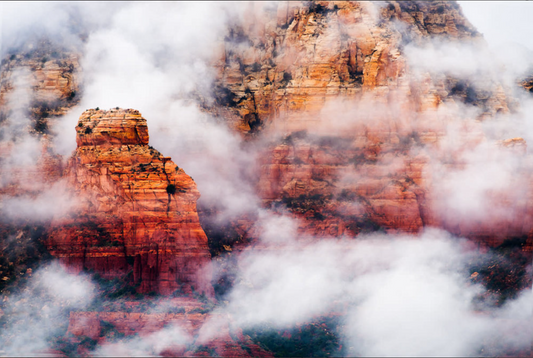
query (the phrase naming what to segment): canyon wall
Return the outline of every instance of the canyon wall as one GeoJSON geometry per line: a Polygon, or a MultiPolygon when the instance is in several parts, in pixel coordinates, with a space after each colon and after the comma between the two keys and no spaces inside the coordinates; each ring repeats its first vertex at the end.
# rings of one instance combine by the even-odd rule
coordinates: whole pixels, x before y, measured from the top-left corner
{"type": "Polygon", "coordinates": [[[39,214],[38,203],[28,204],[49,192],[51,188],[61,180],[63,169],[63,158],[56,153],[52,144],[53,135],[52,131],[59,118],[66,113],[79,102],[82,90],[82,81],[79,51],[42,37],[27,42],[18,48],[9,50],[0,65],[0,209],[3,213],[0,223],[0,235],[2,239],[2,247],[0,251],[0,291],[9,286],[18,285],[18,278],[23,278],[26,271],[36,269],[39,262],[49,256],[43,244],[47,236],[49,213],[39,214]]]}
{"type": "MultiPolygon", "coordinates": [[[[155,353],[162,356],[222,356],[245,357],[249,356],[260,357],[272,357],[273,355],[256,344],[248,337],[242,334],[242,330],[220,315],[203,313],[200,305],[193,300],[185,298],[171,299],[173,307],[179,307],[180,313],[145,313],[135,309],[135,302],[127,302],[126,306],[131,307],[127,312],[74,312],[70,313],[68,332],[79,340],[87,337],[96,341],[102,348],[111,347],[120,335],[131,339],[133,335],[140,337],[149,337],[152,333],[164,330],[174,326],[179,328],[179,332],[186,336],[195,337],[194,343],[175,343],[171,345],[162,346],[163,350],[155,353]],[[211,333],[201,329],[208,319],[215,320],[224,320],[215,339],[207,336],[211,333]]],[[[174,340],[180,341],[175,335],[174,340]]],[[[78,348],[78,353],[82,353],[78,348]]]]}
{"type": "Polygon", "coordinates": [[[283,131],[294,131],[320,125],[320,111],[328,102],[339,98],[355,101],[368,92],[386,102],[397,89],[407,95],[404,105],[414,107],[419,110],[434,106],[442,100],[444,89],[455,84],[452,78],[448,83],[427,83],[418,89],[412,85],[412,74],[407,67],[403,48],[411,43],[420,44],[431,37],[482,44],[482,38],[463,16],[457,4],[443,1],[431,2],[391,2],[374,5],[363,2],[326,1],[306,2],[278,2],[268,6],[250,5],[242,21],[229,29],[228,34],[218,50],[221,59],[214,64],[218,71],[215,95],[217,103],[227,110],[219,112],[239,130],[249,133],[265,127],[275,127],[283,131]]]}
{"type": "MultiPolygon", "coordinates": [[[[465,168],[460,156],[483,143],[493,141],[483,133],[483,122],[492,120],[496,115],[513,112],[517,103],[500,82],[490,79],[481,84],[446,73],[434,73],[411,66],[407,53],[409,47],[453,42],[482,50],[486,47],[482,37],[463,15],[458,5],[450,2],[389,2],[376,5],[354,2],[317,1],[276,3],[268,6],[250,5],[241,22],[233,24],[218,51],[220,60],[215,63],[218,73],[214,94],[215,106],[205,106],[206,110],[221,117],[247,140],[267,143],[258,162],[259,179],[256,191],[266,207],[287,207],[301,222],[300,231],[317,236],[357,235],[361,231],[417,232],[426,226],[442,227],[456,234],[476,238],[482,245],[497,246],[508,237],[529,235],[526,246],[529,251],[533,242],[531,232],[531,206],[524,198],[531,198],[531,188],[524,190],[520,203],[512,203],[507,193],[499,193],[489,200],[494,205],[506,207],[511,214],[472,223],[466,218],[448,218],[443,216],[439,196],[428,168],[431,162],[445,162],[452,171],[465,168]],[[455,125],[466,127],[458,134],[463,140],[459,145],[447,147],[449,127],[455,125]],[[466,104],[477,112],[470,114],[462,110],[466,104]]],[[[526,142],[517,137],[523,148],[526,142]]],[[[519,185],[526,184],[522,176],[519,185]]],[[[500,142],[513,139],[503,137],[500,142]]]]}

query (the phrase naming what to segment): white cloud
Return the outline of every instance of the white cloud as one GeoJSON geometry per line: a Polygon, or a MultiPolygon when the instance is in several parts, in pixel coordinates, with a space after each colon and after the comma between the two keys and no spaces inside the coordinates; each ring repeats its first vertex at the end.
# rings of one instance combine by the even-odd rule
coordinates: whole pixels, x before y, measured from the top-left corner
{"type": "Polygon", "coordinates": [[[35,271],[25,287],[19,293],[9,296],[7,302],[4,306],[4,313],[6,317],[6,322],[0,336],[2,353],[8,356],[26,356],[30,354],[36,354],[49,348],[49,340],[58,335],[63,334],[70,310],[79,310],[89,306],[95,294],[94,286],[86,276],[69,274],[64,267],[56,263],[52,263],[35,271]]]}
{"type": "MultiPolygon", "coordinates": [[[[516,317],[531,314],[529,290],[519,299],[508,304],[508,308],[487,313],[477,312],[472,303],[475,296],[485,290],[480,286],[471,284],[468,279],[467,265],[476,254],[465,249],[464,241],[443,231],[433,229],[416,236],[397,236],[377,235],[360,237],[356,240],[322,240],[286,239],[284,243],[268,240],[254,249],[245,250],[239,260],[239,274],[234,289],[227,297],[228,303],[214,312],[230,313],[233,321],[241,327],[255,327],[267,323],[276,327],[285,328],[310,321],[320,315],[335,312],[348,314],[343,336],[348,355],[377,356],[399,355],[404,356],[475,356],[489,337],[502,346],[510,344],[523,348],[531,344],[531,336],[510,334],[524,324],[516,317]],[[503,333],[499,327],[503,317],[508,319],[509,331],[503,333]]],[[[284,228],[279,226],[280,235],[284,235],[284,228]]],[[[270,235],[274,229],[269,225],[270,235]]]]}

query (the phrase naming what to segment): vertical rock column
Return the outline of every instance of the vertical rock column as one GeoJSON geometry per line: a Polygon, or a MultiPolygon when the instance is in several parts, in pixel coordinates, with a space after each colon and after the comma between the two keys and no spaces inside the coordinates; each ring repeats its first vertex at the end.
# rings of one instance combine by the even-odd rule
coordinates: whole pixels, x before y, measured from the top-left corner
{"type": "Polygon", "coordinates": [[[196,205],[199,194],[193,179],[169,159],[148,145],[149,138],[146,121],[137,110],[88,110],[82,114],[76,127],[78,147],[69,161],[65,174],[79,202],[77,210],[68,217],[55,218],[48,245],[51,252],[75,271],[92,270],[107,278],[126,278],[138,287],[140,293],[154,292],[169,294],[177,290],[212,293],[209,274],[210,257],[206,236],[200,225],[196,205]]]}

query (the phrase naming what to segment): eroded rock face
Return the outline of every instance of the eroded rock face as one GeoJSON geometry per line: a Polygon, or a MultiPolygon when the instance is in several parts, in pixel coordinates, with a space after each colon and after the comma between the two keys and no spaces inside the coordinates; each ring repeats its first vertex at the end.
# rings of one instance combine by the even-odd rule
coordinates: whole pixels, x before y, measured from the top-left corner
{"type": "MultiPolygon", "coordinates": [[[[527,205],[514,204],[505,193],[497,193],[490,203],[508,208],[521,219],[504,219],[497,217],[476,223],[442,217],[439,193],[428,166],[436,161],[458,171],[465,165],[461,159],[464,153],[487,141],[480,123],[499,113],[508,113],[515,106],[501,85],[493,81],[477,84],[449,75],[413,69],[407,54],[409,45],[426,46],[431,40],[464,43],[483,49],[483,39],[463,15],[458,4],[450,2],[391,1],[374,6],[364,2],[315,1],[279,3],[262,7],[250,5],[241,23],[231,26],[220,50],[215,95],[217,106],[207,109],[226,119],[228,123],[250,140],[260,138],[268,143],[258,162],[260,174],[257,192],[267,207],[287,206],[300,221],[300,231],[319,237],[344,235],[353,236],[361,232],[382,229],[392,232],[417,232],[426,226],[442,227],[458,235],[476,237],[492,246],[497,245],[510,236],[528,235],[532,228],[527,225],[527,205]],[[456,120],[465,105],[479,110],[465,121],[470,127],[460,131],[461,144],[446,148],[449,127],[459,125],[456,120]]],[[[521,143],[508,142],[519,157],[524,147],[521,143]]]]}
{"type": "Polygon", "coordinates": [[[9,197],[24,196],[34,196],[61,178],[62,172],[62,157],[55,152],[53,144],[53,135],[50,130],[57,118],[65,114],[79,102],[81,84],[80,77],[79,53],[72,49],[67,49],[44,38],[39,41],[29,43],[22,47],[7,54],[0,64],[0,162],[2,166],[0,173],[0,195],[9,197]]]}
{"type": "Polygon", "coordinates": [[[76,213],[67,218],[56,218],[48,244],[51,253],[76,271],[86,269],[93,270],[105,277],[126,277],[139,286],[138,290],[145,293],[153,291],[166,295],[179,290],[211,293],[208,268],[210,258],[206,236],[200,225],[195,205],[199,194],[193,179],[169,159],[148,145],[148,132],[146,121],[138,111],[116,109],[111,111],[89,110],[82,114],[76,128],[78,147],[68,163],[65,175],[81,202],[76,213]]]}
{"type": "Polygon", "coordinates": [[[3,246],[0,258],[2,262],[0,291],[10,285],[18,285],[20,281],[15,277],[22,277],[21,273],[37,268],[39,262],[48,256],[42,243],[47,235],[51,214],[33,209],[42,205],[38,201],[62,187],[60,182],[63,172],[62,157],[54,151],[51,129],[58,118],[79,102],[81,87],[79,53],[76,49],[64,47],[42,38],[38,40],[29,41],[18,48],[10,50],[0,63],[0,207],[2,213],[0,221],[0,236],[3,246]],[[11,245],[9,237],[16,238],[11,245]],[[17,203],[23,206],[16,210],[17,203]]]}
{"type": "Polygon", "coordinates": [[[285,205],[301,219],[302,231],[319,236],[355,236],[361,232],[376,231],[380,227],[407,232],[418,232],[424,224],[423,199],[420,188],[421,180],[421,164],[424,158],[414,158],[409,161],[396,157],[394,153],[401,150],[396,146],[386,148],[384,153],[378,149],[378,154],[387,160],[377,166],[377,154],[372,151],[372,147],[358,146],[352,138],[346,138],[310,135],[304,132],[300,132],[285,138],[285,143],[276,146],[272,152],[263,157],[261,177],[259,184],[259,194],[271,205],[285,205]]]}
{"type": "MultiPolygon", "coordinates": [[[[479,35],[462,14],[457,4],[441,1],[428,3],[412,1],[391,2],[374,5],[362,2],[328,1],[302,2],[278,2],[269,6],[250,5],[242,24],[230,28],[220,51],[221,60],[216,63],[219,75],[215,92],[217,103],[228,109],[217,111],[240,131],[253,133],[268,125],[288,131],[306,129],[316,121],[316,116],[327,103],[336,98],[358,99],[366,92],[376,92],[378,96],[385,97],[395,90],[410,91],[409,84],[410,77],[403,51],[404,47],[410,43],[433,37],[467,41],[479,41],[479,35]]],[[[439,83],[420,94],[417,105],[421,107],[434,107],[438,100],[435,95],[437,85],[451,89],[457,81],[450,78],[448,83],[439,83]]]]}
{"type": "Polygon", "coordinates": [[[79,62],[80,54],[72,49],[67,49],[48,40],[42,39],[9,54],[2,60],[0,67],[0,126],[4,120],[12,118],[14,103],[9,94],[21,87],[26,96],[24,100],[28,101],[25,115],[29,116],[33,122],[32,132],[39,134],[46,133],[56,117],[63,115],[78,102],[81,94],[81,68],[79,62]]]}

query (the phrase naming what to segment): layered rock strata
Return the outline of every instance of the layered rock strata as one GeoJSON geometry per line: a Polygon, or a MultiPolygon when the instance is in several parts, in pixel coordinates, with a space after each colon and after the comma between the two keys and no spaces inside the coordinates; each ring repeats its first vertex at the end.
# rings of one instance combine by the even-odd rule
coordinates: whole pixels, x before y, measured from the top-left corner
{"type": "Polygon", "coordinates": [[[58,116],[63,115],[79,101],[81,86],[79,52],[72,48],[68,49],[55,43],[41,38],[40,40],[28,41],[18,48],[9,50],[0,63],[0,208],[2,212],[0,220],[0,238],[2,242],[0,291],[8,286],[15,287],[22,281],[16,278],[24,277],[26,271],[37,268],[41,260],[48,256],[42,241],[46,238],[51,213],[41,211],[39,202],[43,196],[60,187],[59,182],[62,176],[62,157],[54,152],[50,130],[58,116]]]}
{"type": "Polygon", "coordinates": [[[74,215],[55,219],[48,244],[50,252],[75,271],[92,270],[107,278],[131,276],[132,283],[138,285],[138,292],[154,292],[169,294],[177,290],[211,293],[208,268],[210,258],[206,236],[200,225],[196,209],[196,203],[199,193],[193,180],[179,167],[148,144],[148,131],[146,121],[138,111],[117,109],[109,111],[89,110],[82,114],[76,127],[78,147],[68,163],[65,174],[80,203],[74,215]]]}
{"type": "MultiPolygon", "coordinates": [[[[483,246],[498,246],[511,237],[526,237],[522,250],[530,252],[533,246],[533,196],[533,190],[525,167],[518,169],[510,179],[512,183],[500,189],[484,193],[484,199],[492,208],[476,219],[443,212],[442,203],[450,193],[442,193],[447,187],[440,178],[432,178],[427,168],[431,160],[424,148],[423,138],[412,134],[400,137],[396,144],[381,143],[369,147],[363,138],[320,136],[300,131],[284,137],[281,143],[265,152],[259,163],[261,170],[258,192],[264,201],[264,205],[274,209],[285,207],[299,219],[301,232],[320,237],[356,236],[360,233],[380,230],[415,233],[428,226],[443,228],[457,235],[474,239],[483,246]]],[[[495,143],[494,150],[512,160],[526,161],[526,142],[521,138],[513,138],[495,143]]],[[[465,167],[458,161],[447,165],[451,173],[459,172],[465,167]]]]}
{"type": "Polygon", "coordinates": [[[45,187],[61,178],[62,168],[61,164],[62,158],[54,152],[50,130],[57,118],[65,114],[79,102],[81,87],[79,53],[72,49],[67,49],[46,39],[27,43],[17,50],[10,51],[2,61],[0,67],[0,163],[4,169],[0,174],[0,195],[15,196],[34,196],[45,187]]]}
{"type": "MultiPolygon", "coordinates": [[[[260,357],[272,357],[272,354],[264,350],[252,342],[250,338],[243,335],[242,330],[234,326],[223,316],[203,313],[199,302],[189,298],[171,299],[172,306],[180,313],[107,312],[71,312],[67,332],[79,339],[88,337],[98,342],[101,347],[112,346],[118,335],[128,338],[135,334],[139,337],[146,337],[153,333],[173,326],[178,327],[184,336],[188,336],[189,341],[178,344],[159,344],[161,351],[154,353],[164,356],[214,356],[212,355],[239,357],[249,356],[260,357]],[[213,332],[200,329],[208,321],[225,321],[219,326],[216,337],[212,338],[207,335],[213,332]]],[[[126,302],[127,305],[136,302],[126,302]]],[[[172,337],[177,341],[177,337],[172,337]]]]}
{"type": "Polygon", "coordinates": [[[71,49],[66,49],[50,41],[43,39],[34,43],[29,43],[23,48],[8,54],[2,61],[0,67],[0,124],[12,115],[13,104],[10,95],[18,87],[23,86],[25,100],[28,101],[25,115],[29,116],[33,122],[32,133],[46,133],[55,117],[63,115],[79,101],[81,89],[81,68],[79,62],[79,53],[71,49]]]}
{"type": "MultiPolygon", "coordinates": [[[[410,86],[410,77],[403,49],[412,42],[419,43],[431,37],[464,41],[479,42],[481,36],[463,16],[457,4],[443,1],[430,2],[404,1],[373,4],[361,2],[327,1],[299,2],[279,2],[270,6],[250,5],[243,22],[230,28],[224,42],[219,49],[221,59],[215,63],[219,76],[216,82],[215,95],[218,104],[222,106],[218,113],[226,118],[238,130],[249,133],[268,126],[287,131],[306,129],[315,124],[321,109],[331,100],[339,98],[357,99],[367,92],[373,92],[383,98],[398,90],[407,92],[423,90],[411,104],[423,108],[432,107],[439,102],[438,93],[449,92],[459,81],[453,78],[440,79],[439,83],[428,83],[418,89],[410,86]]],[[[497,93],[491,93],[489,97],[494,97],[497,93]]]]}
{"type": "Polygon", "coordinates": [[[474,83],[451,75],[412,68],[407,52],[408,47],[424,47],[434,40],[462,43],[481,50],[485,46],[482,37],[463,15],[458,4],[451,2],[390,1],[378,4],[359,2],[314,1],[278,3],[268,6],[250,5],[242,21],[231,27],[219,50],[220,59],[215,65],[219,73],[214,91],[217,106],[207,109],[226,119],[229,125],[249,139],[266,138],[268,143],[259,161],[260,176],[257,191],[266,206],[285,206],[301,220],[300,231],[318,236],[356,235],[360,232],[382,228],[388,231],[416,232],[425,226],[438,226],[495,247],[510,236],[530,235],[527,203],[513,204],[505,193],[498,193],[490,203],[509,208],[511,219],[492,218],[486,222],[471,223],[466,220],[445,218],[439,210],[440,193],[435,190],[428,163],[436,159],[455,171],[464,167],[461,156],[487,140],[480,122],[514,109],[515,104],[501,84],[491,81],[474,83]],[[447,128],[458,125],[466,128],[460,132],[461,144],[443,151],[443,143],[449,140],[447,128]],[[465,116],[463,124],[455,120],[463,103],[477,110],[475,114],[465,116]]]}

